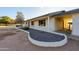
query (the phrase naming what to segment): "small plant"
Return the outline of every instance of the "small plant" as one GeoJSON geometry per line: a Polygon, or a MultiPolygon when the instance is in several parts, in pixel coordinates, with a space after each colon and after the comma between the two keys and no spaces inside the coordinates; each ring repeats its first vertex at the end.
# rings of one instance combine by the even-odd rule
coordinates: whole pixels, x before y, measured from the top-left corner
{"type": "Polygon", "coordinates": [[[30,27],[24,27],[21,29],[26,30],[30,29],[28,28],[30,27]]]}
{"type": "Polygon", "coordinates": [[[18,24],[20,25],[16,25],[16,27],[22,27],[22,25],[18,24]]]}

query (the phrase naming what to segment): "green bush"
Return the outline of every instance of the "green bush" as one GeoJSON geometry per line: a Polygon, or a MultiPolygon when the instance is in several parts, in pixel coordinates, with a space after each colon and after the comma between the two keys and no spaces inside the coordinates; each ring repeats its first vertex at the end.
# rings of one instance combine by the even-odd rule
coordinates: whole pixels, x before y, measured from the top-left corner
{"type": "Polygon", "coordinates": [[[23,25],[20,24],[16,25],[16,27],[23,27],[21,26],[23,25]]]}
{"type": "Polygon", "coordinates": [[[21,29],[26,30],[30,29],[28,28],[30,27],[24,27],[21,29]]]}

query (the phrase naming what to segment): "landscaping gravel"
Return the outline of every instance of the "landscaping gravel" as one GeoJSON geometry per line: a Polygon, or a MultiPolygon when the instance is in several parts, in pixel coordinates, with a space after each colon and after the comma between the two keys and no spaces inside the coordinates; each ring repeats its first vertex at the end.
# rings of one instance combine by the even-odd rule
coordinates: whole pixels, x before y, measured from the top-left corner
{"type": "Polygon", "coordinates": [[[30,32],[30,36],[35,40],[46,42],[57,42],[62,40],[66,38],[65,37],[60,35],[55,34],[46,32],[33,29],[28,29],[30,30],[26,30],[30,32]]]}

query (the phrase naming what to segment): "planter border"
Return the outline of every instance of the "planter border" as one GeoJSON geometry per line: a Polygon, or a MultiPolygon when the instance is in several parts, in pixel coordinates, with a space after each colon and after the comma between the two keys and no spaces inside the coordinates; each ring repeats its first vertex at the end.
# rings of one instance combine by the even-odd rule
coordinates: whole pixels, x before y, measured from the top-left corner
{"type": "Polygon", "coordinates": [[[51,32],[58,35],[59,35],[63,36],[62,35],[66,38],[62,40],[57,42],[43,42],[35,40],[32,38],[31,37],[29,32],[21,29],[15,28],[22,31],[26,33],[28,33],[28,38],[31,43],[38,46],[45,47],[59,47],[65,45],[67,42],[67,36],[64,34],[59,33],[55,32],[51,32]]]}

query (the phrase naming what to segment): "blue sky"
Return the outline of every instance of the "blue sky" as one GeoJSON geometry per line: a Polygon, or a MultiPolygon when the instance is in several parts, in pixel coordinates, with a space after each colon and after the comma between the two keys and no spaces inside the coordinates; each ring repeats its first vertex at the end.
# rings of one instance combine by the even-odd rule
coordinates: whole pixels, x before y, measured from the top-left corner
{"type": "Polygon", "coordinates": [[[0,7],[0,16],[9,16],[13,18],[16,18],[16,14],[18,10],[19,11],[23,13],[25,17],[25,19],[29,19],[32,18],[45,14],[52,12],[64,10],[68,11],[69,10],[76,9],[78,7],[0,7]]]}

